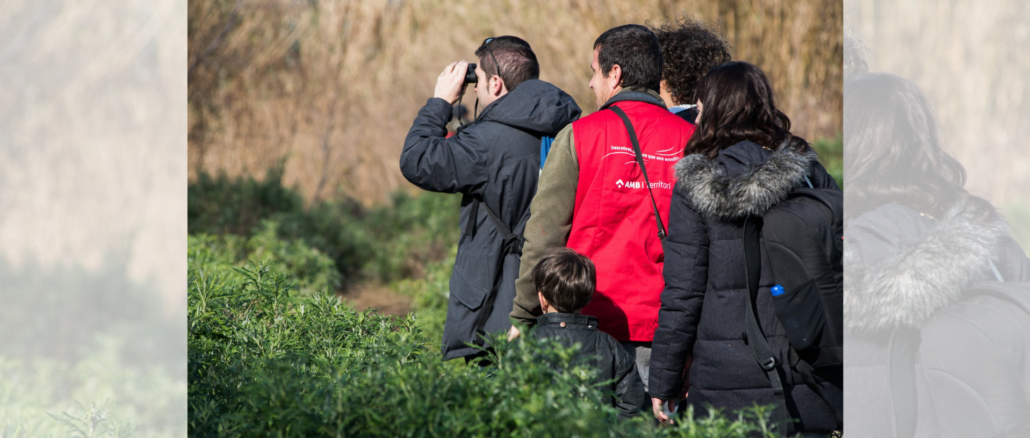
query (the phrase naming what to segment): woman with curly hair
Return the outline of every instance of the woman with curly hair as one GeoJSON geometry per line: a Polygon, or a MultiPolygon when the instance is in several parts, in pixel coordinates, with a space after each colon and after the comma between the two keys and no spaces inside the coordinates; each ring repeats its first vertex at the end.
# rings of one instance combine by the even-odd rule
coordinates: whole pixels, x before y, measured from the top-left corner
{"type": "Polygon", "coordinates": [[[671,111],[691,123],[695,123],[698,112],[693,100],[694,91],[701,78],[712,68],[731,60],[730,46],[715,29],[700,21],[685,16],[674,25],[668,24],[652,29],[660,41],[663,57],[663,71],[660,92],[663,99],[671,111]]]}

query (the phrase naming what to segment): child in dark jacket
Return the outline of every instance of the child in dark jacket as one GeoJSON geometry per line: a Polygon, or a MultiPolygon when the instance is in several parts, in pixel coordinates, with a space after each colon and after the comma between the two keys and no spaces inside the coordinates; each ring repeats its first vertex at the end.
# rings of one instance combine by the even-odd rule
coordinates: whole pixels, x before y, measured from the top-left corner
{"type": "Polygon", "coordinates": [[[599,370],[595,383],[610,382],[608,389],[616,396],[610,402],[619,409],[620,418],[628,418],[637,414],[645,403],[645,391],[634,361],[618,342],[612,336],[598,330],[597,317],[581,315],[581,309],[589,303],[595,290],[596,274],[594,265],[589,258],[567,248],[560,248],[554,250],[544,257],[533,270],[532,274],[543,314],[537,318],[536,337],[556,340],[566,347],[579,343],[581,347],[578,358],[579,363],[599,370]]]}

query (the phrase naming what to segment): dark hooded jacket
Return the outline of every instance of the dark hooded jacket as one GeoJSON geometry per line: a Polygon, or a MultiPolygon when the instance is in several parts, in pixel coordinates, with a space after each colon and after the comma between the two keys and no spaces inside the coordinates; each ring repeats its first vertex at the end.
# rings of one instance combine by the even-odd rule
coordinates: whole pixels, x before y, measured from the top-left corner
{"type": "MultiPolygon", "coordinates": [[[[658,324],[652,347],[649,387],[652,397],[668,400],[680,397],[681,378],[687,356],[692,350],[687,403],[703,415],[708,404],[727,413],[756,405],[775,405],[777,401],[768,378],[755,359],[746,339],[746,301],[749,295],[746,285],[743,249],[743,219],[749,215],[761,215],[775,204],[785,199],[792,190],[804,185],[806,175],[816,188],[837,188],[837,184],[818,161],[815,151],[784,146],[774,153],[752,142],[744,141],[723,150],[713,159],[698,154],[686,156],[676,164],[677,183],[669,213],[669,230],[665,245],[665,288],[662,293],[658,324]]],[[[805,385],[800,375],[782,364],[788,363],[789,340],[775,314],[770,289],[774,284],[766,253],[761,243],[763,259],[756,307],[757,319],[781,367],[788,410],[792,417],[801,420],[794,430],[831,431],[837,427],[833,410],[813,391],[805,385]]]]}
{"type": "Polygon", "coordinates": [[[475,121],[461,127],[448,139],[445,125],[452,117],[452,106],[442,99],[432,97],[420,111],[406,138],[400,161],[400,168],[406,179],[424,190],[462,194],[460,217],[461,234],[454,268],[450,281],[448,310],[443,339],[444,359],[468,356],[480,351],[466,345],[470,342],[483,345],[481,334],[507,330],[511,326],[508,318],[514,297],[514,282],[518,275],[519,261],[517,256],[502,252],[502,235],[488,217],[486,208],[473,208],[475,199],[486,204],[512,232],[519,232],[524,225],[529,205],[535,192],[540,170],[540,145],[542,136],[554,136],[566,125],[578,119],[581,111],[571,96],[544,81],[530,80],[522,83],[487,107],[475,121]]]}
{"type": "Polygon", "coordinates": [[[620,418],[630,418],[639,413],[641,408],[648,405],[645,395],[644,387],[635,363],[619,342],[606,333],[599,330],[597,317],[579,314],[548,313],[537,318],[536,337],[543,339],[555,339],[566,348],[578,343],[582,346],[577,357],[587,360],[586,365],[599,371],[595,382],[611,382],[607,388],[601,388],[615,395],[609,402],[620,411],[620,418]]]}
{"type": "MultiPolygon", "coordinates": [[[[934,218],[898,204],[887,204],[845,222],[844,270],[846,287],[844,296],[846,361],[845,366],[845,419],[850,437],[895,437],[894,413],[891,395],[892,378],[889,374],[890,341],[908,329],[917,329],[917,346],[908,358],[900,354],[893,357],[914,371],[915,399],[904,412],[915,412],[916,437],[1030,437],[1030,314],[1011,303],[990,296],[966,297],[963,291],[976,282],[995,280],[991,264],[1007,283],[1030,280],[1030,261],[1011,237],[1006,223],[985,200],[963,194],[944,214],[934,218]]],[[[899,389],[913,382],[895,382],[899,389]]]]}

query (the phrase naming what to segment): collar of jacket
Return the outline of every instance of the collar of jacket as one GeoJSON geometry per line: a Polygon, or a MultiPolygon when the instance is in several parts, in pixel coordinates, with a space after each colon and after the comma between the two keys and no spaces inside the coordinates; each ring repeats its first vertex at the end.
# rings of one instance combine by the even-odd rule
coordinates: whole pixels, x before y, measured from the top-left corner
{"type": "Polygon", "coordinates": [[[598,319],[593,316],[579,314],[559,313],[547,313],[537,317],[537,325],[541,327],[549,327],[547,326],[562,327],[560,323],[565,323],[564,328],[587,329],[596,330],[598,326],[598,319]]]}
{"type": "Polygon", "coordinates": [[[608,108],[614,103],[626,101],[635,101],[648,103],[659,106],[664,109],[667,109],[664,101],[657,92],[643,88],[624,88],[606,102],[598,111],[604,110],[608,108]]]}
{"type": "Polygon", "coordinates": [[[1009,233],[1008,225],[987,201],[967,194],[957,202],[941,217],[935,220],[921,219],[918,212],[897,204],[888,204],[850,220],[845,228],[844,263],[844,281],[848,289],[844,296],[844,321],[847,332],[872,333],[902,327],[919,327],[939,309],[958,301],[964,288],[976,282],[994,279],[989,263],[999,252],[1009,233]],[[891,249],[872,252],[864,249],[878,243],[887,243],[891,249]],[[925,225],[912,232],[910,225],[925,221],[925,225]]]}
{"type": "Polygon", "coordinates": [[[817,155],[813,150],[801,151],[788,145],[783,145],[776,152],[771,152],[750,141],[743,141],[723,150],[713,159],[701,154],[687,155],[675,165],[676,177],[680,186],[697,211],[703,215],[730,220],[742,218],[751,215],[761,215],[774,205],[786,198],[793,189],[802,186],[813,162],[817,160],[817,155]]]}

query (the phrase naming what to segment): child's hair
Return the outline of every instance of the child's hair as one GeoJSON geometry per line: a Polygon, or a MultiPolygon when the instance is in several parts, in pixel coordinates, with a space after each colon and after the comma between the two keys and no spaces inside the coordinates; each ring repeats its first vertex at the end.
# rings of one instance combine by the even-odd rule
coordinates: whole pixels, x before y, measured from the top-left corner
{"type": "Polygon", "coordinates": [[[596,284],[596,268],[590,259],[569,248],[558,248],[550,252],[533,268],[532,275],[536,289],[542,293],[547,302],[560,312],[565,313],[571,313],[587,305],[592,298],[596,284]]]}

